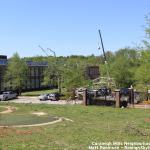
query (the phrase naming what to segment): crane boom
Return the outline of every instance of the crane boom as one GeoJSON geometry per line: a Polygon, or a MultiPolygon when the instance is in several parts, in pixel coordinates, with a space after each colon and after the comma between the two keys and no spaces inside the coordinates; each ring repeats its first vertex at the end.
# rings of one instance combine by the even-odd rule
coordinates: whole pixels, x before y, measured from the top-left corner
{"type": "Polygon", "coordinates": [[[50,51],[54,54],[55,58],[56,57],[56,53],[54,51],[49,48],[46,49],[50,51]]]}
{"type": "Polygon", "coordinates": [[[103,52],[105,64],[106,68],[107,75],[108,87],[110,84],[109,82],[110,78],[110,77],[108,65],[106,55],[104,48],[103,42],[101,34],[101,31],[99,30],[98,29],[99,33],[99,34],[101,42],[103,52]]]}
{"type": "Polygon", "coordinates": [[[104,48],[103,42],[101,34],[101,31],[99,29],[98,32],[99,30],[99,34],[101,42],[103,53],[105,62],[106,61],[107,63],[106,54],[104,48]]]}
{"type": "Polygon", "coordinates": [[[49,56],[45,50],[39,45],[39,48],[48,56],[49,56]]]}
{"type": "Polygon", "coordinates": [[[107,64],[107,59],[104,47],[102,38],[101,33],[101,32],[102,31],[98,30],[101,43],[101,45],[103,52],[104,61],[107,75],[106,77],[100,77],[96,79],[93,80],[93,88],[95,89],[99,89],[99,87],[102,87],[107,86],[107,88],[115,88],[116,87],[115,80],[112,78],[110,78],[109,67],[108,62],[107,64]]]}

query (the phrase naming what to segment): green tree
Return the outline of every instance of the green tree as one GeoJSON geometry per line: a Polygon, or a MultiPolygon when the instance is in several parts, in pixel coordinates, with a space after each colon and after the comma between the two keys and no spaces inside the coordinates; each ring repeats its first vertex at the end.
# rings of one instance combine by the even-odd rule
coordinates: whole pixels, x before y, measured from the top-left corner
{"type": "Polygon", "coordinates": [[[135,81],[134,76],[136,68],[139,66],[138,54],[136,50],[128,48],[124,48],[126,49],[120,49],[120,50],[116,52],[115,57],[113,61],[112,63],[111,61],[110,68],[111,72],[111,76],[114,77],[115,80],[118,87],[129,87],[133,84],[134,84],[135,81]]]}
{"type": "Polygon", "coordinates": [[[85,73],[85,64],[82,62],[83,63],[79,62],[81,63],[76,62],[75,64],[74,60],[70,60],[68,64],[65,65],[65,67],[63,75],[63,86],[69,91],[70,91],[78,87],[85,86],[88,84],[88,80],[86,80],[85,73]]]}
{"type": "Polygon", "coordinates": [[[27,77],[26,75],[27,71],[27,66],[23,59],[21,59],[18,53],[14,53],[13,57],[9,60],[5,76],[5,79],[6,87],[11,88],[13,90],[17,90],[19,93],[20,95],[21,93],[23,86],[25,86],[27,77]]]}
{"type": "Polygon", "coordinates": [[[116,59],[112,66],[113,67],[112,74],[116,82],[118,88],[119,87],[129,87],[132,83],[132,79],[131,81],[132,77],[132,74],[129,69],[129,65],[127,59],[122,56],[121,56],[117,58],[116,59]]]}
{"type": "Polygon", "coordinates": [[[145,32],[146,34],[145,39],[143,41],[146,47],[146,49],[150,49],[150,13],[145,17],[146,21],[145,32]]]}
{"type": "Polygon", "coordinates": [[[44,73],[44,82],[42,82],[46,85],[49,85],[53,87],[57,86],[59,91],[57,92],[61,93],[61,76],[62,72],[61,63],[58,59],[59,58],[54,57],[50,59],[48,57],[48,66],[44,73]]]}
{"type": "Polygon", "coordinates": [[[136,87],[139,87],[140,90],[145,89],[146,86],[149,85],[150,85],[150,12],[146,17],[146,23],[145,32],[146,36],[144,40],[143,40],[145,47],[140,50],[139,53],[139,59],[140,63],[139,68],[137,68],[135,75],[136,83],[136,87]]]}
{"type": "Polygon", "coordinates": [[[146,85],[150,85],[150,50],[143,50],[139,53],[141,54],[139,59],[140,61],[140,65],[137,69],[135,73],[136,86],[139,87],[140,84],[141,89],[145,87],[146,85]]]}

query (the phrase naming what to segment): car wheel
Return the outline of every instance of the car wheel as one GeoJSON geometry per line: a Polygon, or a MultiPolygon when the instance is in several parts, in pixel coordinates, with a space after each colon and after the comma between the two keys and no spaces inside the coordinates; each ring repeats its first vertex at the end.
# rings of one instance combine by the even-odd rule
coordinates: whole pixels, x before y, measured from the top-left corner
{"type": "Polygon", "coordinates": [[[127,101],[122,101],[122,105],[125,109],[127,106],[127,101]]]}

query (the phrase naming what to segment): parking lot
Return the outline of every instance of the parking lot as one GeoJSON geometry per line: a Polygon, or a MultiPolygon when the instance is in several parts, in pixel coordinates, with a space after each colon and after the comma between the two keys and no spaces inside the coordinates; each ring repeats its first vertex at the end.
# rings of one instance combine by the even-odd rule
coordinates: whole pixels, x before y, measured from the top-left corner
{"type": "MultiPolygon", "coordinates": [[[[37,98],[39,97],[34,97],[24,96],[20,96],[16,99],[10,100],[9,101],[9,102],[19,103],[26,103],[41,104],[57,104],[62,105],[69,104],[73,105],[74,104],[82,104],[82,101],[80,100],[73,101],[75,100],[69,101],[63,100],[55,101],[51,101],[49,100],[41,101],[37,98]]],[[[3,102],[8,102],[8,101],[2,101],[3,102]]]]}

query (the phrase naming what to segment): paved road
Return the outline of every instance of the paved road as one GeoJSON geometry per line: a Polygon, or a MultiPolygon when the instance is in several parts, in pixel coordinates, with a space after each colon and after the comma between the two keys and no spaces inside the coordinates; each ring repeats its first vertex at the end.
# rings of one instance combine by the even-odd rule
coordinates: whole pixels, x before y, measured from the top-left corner
{"type": "Polygon", "coordinates": [[[74,104],[82,104],[83,101],[79,100],[75,101],[71,101],[67,102],[66,100],[52,101],[48,100],[44,101],[41,101],[37,98],[39,97],[31,97],[23,96],[19,96],[18,99],[11,100],[8,102],[21,103],[26,103],[41,104],[58,104],[62,105],[69,104],[73,105],[74,104]]]}

